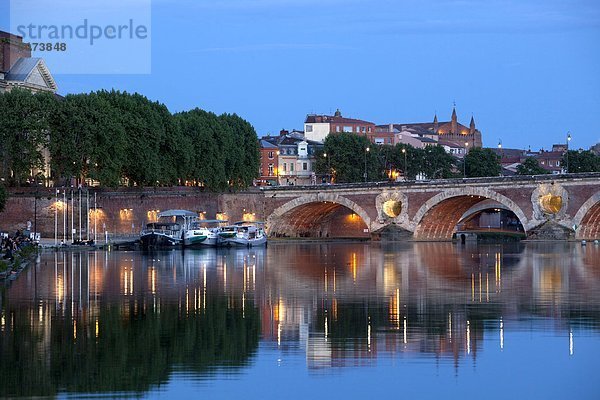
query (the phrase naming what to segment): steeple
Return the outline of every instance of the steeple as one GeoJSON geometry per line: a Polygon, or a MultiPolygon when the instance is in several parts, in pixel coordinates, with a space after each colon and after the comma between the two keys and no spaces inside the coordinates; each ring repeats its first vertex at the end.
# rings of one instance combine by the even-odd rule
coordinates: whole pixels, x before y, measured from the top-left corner
{"type": "Polygon", "coordinates": [[[472,135],[474,134],[476,129],[475,124],[474,118],[472,114],[472,117],[470,123],[470,134],[472,135]]]}
{"type": "Polygon", "coordinates": [[[453,134],[457,134],[458,131],[457,124],[456,104],[454,102],[451,120],[451,133],[453,134]]]}
{"type": "Polygon", "coordinates": [[[438,134],[439,126],[437,115],[437,113],[434,114],[433,127],[434,133],[438,134]]]}

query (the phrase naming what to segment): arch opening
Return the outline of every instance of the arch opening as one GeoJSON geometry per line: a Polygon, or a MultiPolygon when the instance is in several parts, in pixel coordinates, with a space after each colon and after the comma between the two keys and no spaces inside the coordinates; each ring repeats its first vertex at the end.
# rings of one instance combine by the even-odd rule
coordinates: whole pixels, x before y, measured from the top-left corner
{"type": "Polygon", "coordinates": [[[488,232],[487,235],[520,238],[525,236],[525,230],[522,222],[517,213],[505,205],[493,199],[478,195],[460,195],[443,199],[429,209],[423,216],[417,226],[414,236],[416,240],[452,240],[458,232],[458,239],[472,237],[483,236],[483,232],[488,232]]]}
{"type": "Polygon", "coordinates": [[[270,220],[268,231],[270,237],[311,238],[343,238],[366,239],[370,238],[370,234],[367,225],[361,216],[351,209],[345,206],[334,202],[324,201],[315,201],[300,205],[289,210],[277,217],[270,220]]]}
{"type": "Polygon", "coordinates": [[[580,239],[595,240],[600,239],[600,200],[588,210],[582,219],[580,225],[578,229],[578,233],[577,237],[580,239]]]}

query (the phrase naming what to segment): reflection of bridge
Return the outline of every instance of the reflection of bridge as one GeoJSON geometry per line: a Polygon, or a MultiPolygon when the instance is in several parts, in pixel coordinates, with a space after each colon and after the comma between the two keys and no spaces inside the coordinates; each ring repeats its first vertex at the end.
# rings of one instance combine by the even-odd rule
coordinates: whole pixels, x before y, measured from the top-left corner
{"type": "Polygon", "coordinates": [[[509,211],[520,223],[530,238],[551,239],[566,239],[570,238],[591,239],[600,238],[600,173],[551,176],[484,178],[421,182],[353,184],[328,186],[288,187],[274,187],[264,188],[264,215],[271,236],[297,237],[350,237],[413,238],[417,240],[449,240],[455,232],[457,224],[466,216],[487,209],[500,209],[509,211]]]}

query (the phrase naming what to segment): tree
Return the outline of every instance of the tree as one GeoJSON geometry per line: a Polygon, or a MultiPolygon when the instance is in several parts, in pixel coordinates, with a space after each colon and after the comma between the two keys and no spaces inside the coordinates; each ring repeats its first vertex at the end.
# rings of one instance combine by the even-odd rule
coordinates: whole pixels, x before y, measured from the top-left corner
{"type": "Polygon", "coordinates": [[[49,147],[51,156],[53,175],[57,177],[67,177],[90,178],[99,181],[102,186],[117,186],[122,178],[127,144],[127,139],[125,129],[119,121],[119,113],[107,100],[96,93],[69,95],[60,104],[52,122],[49,147]]]}
{"type": "Polygon", "coordinates": [[[589,150],[585,151],[581,151],[569,150],[567,155],[566,153],[561,160],[563,166],[568,166],[568,171],[566,171],[570,173],[591,172],[600,172],[600,157],[589,150]],[[566,161],[568,156],[568,162],[566,161]]]}
{"type": "Polygon", "coordinates": [[[455,158],[446,152],[442,146],[437,145],[433,146],[429,145],[422,149],[417,149],[419,157],[415,166],[419,173],[424,174],[428,179],[445,178],[450,178],[454,176],[453,171],[455,162],[455,158]]]}
{"type": "Polygon", "coordinates": [[[318,174],[329,174],[328,168],[331,167],[331,173],[335,182],[339,183],[348,182],[363,182],[365,179],[364,174],[366,165],[367,181],[378,181],[384,179],[384,168],[381,164],[380,154],[382,146],[373,144],[364,136],[349,133],[331,134],[325,139],[323,151],[316,154],[316,165],[315,172],[318,174]],[[323,157],[323,153],[327,153],[327,157],[323,157]]]}
{"type": "Polygon", "coordinates": [[[532,157],[527,157],[524,162],[517,167],[517,175],[534,175],[549,174],[550,172],[539,165],[538,160],[532,157]]]}
{"type": "Polygon", "coordinates": [[[0,94],[0,149],[0,154],[2,158],[2,176],[7,183],[19,186],[32,177],[32,171],[44,169],[44,160],[43,151],[47,144],[50,117],[53,113],[56,102],[51,94],[45,93],[33,94],[27,90],[16,89],[0,94]]]}
{"type": "Polygon", "coordinates": [[[465,157],[464,162],[467,164],[462,166],[466,168],[466,177],[490,177],[499,176],[501,173],[500,157],[490,149],[476,148],[470,150],[465,157]]]}

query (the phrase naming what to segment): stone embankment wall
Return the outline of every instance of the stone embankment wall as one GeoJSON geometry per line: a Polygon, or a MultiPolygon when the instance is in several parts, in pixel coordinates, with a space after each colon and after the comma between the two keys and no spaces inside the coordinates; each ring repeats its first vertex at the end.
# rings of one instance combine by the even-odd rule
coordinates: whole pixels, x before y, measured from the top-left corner
{"type": "MultiPolygon", "coordinates": [[[[264,197],[257,189],[239,193],[213,193],[201,191],[197,188],[122,188],[117,190],[89,188],[89,232],[92,239],[95,225],[99,236],[107,231],[112,235],[126,235],[137,234],[145,224],[154,220],[158,212],[173,209],[183,209],[197,212],[207,219],[215,219],[218,213],[231,222],[247,219],[262,220],[264,216],[264,197]],[[96,206],[94,209],[94,193],[96,206]]],[[[62,238],[66,229],[67,235],[71,237],[71,224],[76,231],[75,238],[79,238],[80,210],[82,238],[87,238],[88,226],[87,216],[88,204],[87,189],[67,188],[66,193],[64,188],[21,188],[10,190],[5,210],[0,215],[0,231],[14,233],[17,229],[24,230],[30,220],[32,230],[37,223],[37,231],[41,233],[42,237],[53,238],[55,234],[55,223],[58,227],[58,237],[62,238]]]]}

